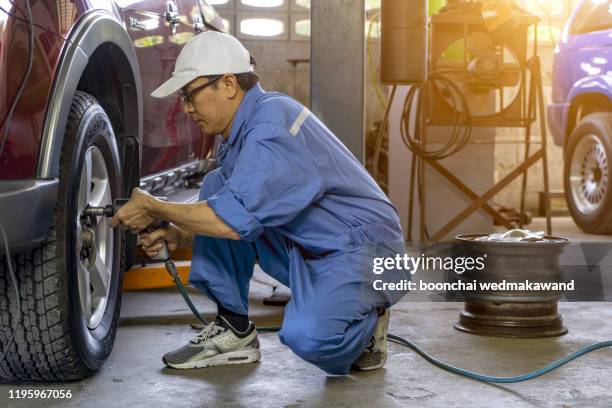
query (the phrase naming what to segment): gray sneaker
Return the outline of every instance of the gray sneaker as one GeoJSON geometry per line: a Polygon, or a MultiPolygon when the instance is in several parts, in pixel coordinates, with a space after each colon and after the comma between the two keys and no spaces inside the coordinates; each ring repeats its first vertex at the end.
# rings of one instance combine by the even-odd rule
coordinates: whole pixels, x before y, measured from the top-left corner
{"type": "Polygon", "coordinates": [[[387,349],[387,332],[389,321],[390,311],[387,309],[378,319],[373,336],[368,346],[358,359],[353,363],[352,368],[357,371],[366,371],[375,370],[383,367],[387,359],[388,350],[387,349]]]}
{"type": "Polygon", "coordinates": [[[186,345],[178,349],[165,354],[162,359],[167,366],[178,369],[202,368],[212,366],[232,364],[244,364],[258,361],[261,357],[257,332],[253,324],[244,335],[237,335],[223,318],[218,317],[216,321],[211,323],[207,326],[186,345]]]}

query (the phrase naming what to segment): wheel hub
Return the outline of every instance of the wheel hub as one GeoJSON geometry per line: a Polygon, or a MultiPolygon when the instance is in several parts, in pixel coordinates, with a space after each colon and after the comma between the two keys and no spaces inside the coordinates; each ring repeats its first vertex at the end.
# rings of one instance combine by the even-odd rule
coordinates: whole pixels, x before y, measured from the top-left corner
{"type": "Polygon", "coordinates": [[[591,169],[590,179],[594,182],[598,184],[600,183],[602,176],[602,172],[600,168],[598,167],[596,167],[591,169]]]}
{"type": "Polygon", "coordinates": [[[81,242],[80,258],[82,262],[87,262],[91,263],[92,259],[95,260],[95,256],[97,256],[97,251],[95,245],[95,231],[87,226],[82,227],[81,242]]]}

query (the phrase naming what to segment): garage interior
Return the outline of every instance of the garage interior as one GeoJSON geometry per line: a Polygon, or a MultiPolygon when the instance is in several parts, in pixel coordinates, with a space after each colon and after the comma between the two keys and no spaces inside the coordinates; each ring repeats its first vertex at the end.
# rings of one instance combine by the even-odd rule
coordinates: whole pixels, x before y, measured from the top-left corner
{"type": "MultiPolygon", "coordinates": [[[[263,89],[290,95],[314,112],[364,165],[397,208],[409,249],[428,243],[451,242],[456,235],[503,233],[514,228],[545,232],[546,236],[567,238],[573,243],[611,244],[612,234],[578,226],[572,205],[598,206],[606,192],[609,149],[598,171],[596,157],[586,186],[575,181],[579,175],[568,162],[574,157],[567,150],[565,129],[552,129],[549,106],[564,101],[551,99],[561,75],[552,74],[560,42],[568,42],[568,23],[583,0],[522,0],[510,1],[410,0],[410,7],[399,0],[210,0],[206,2],[222,17],[228,32],[238,38],[255,58],[263,89]],[[484,15],[472,13],[484,3],[496,3],[495,21],[486,24],[484,15]],[[515,15],[510,3],[529,16],[505,33],[503,22],[515,15]],[[595,199],[583,192],[593,187],[595,199]]],[[[259,334],[263,359],[258,363],[193,370],[174,370],[164,367],[160,357],[195,335],[201,328],[161,264],[146,259],[140,251],[131,269],[125,272],[119,327],[112,353],[99,372],[83,380],[67,382],[0,382],[0,405],[9,407],[220,406],[235,407],[274,406],[295,407],[328,406],[511,407],[611,407],[610,372],[612,353],[608,347],[589,354],[536,379],[514,384],[497,384],[478,381],[441,370],[407,347],[389,342],[389,358],[383,370],[334,377],[305,362],[280,343],[276,334],[259,334]],[[8,399],[10,389],[71,389],[72,399],[8,399]]],[[[436,358],[451,365],[482,374],[508,377],[532,372],[583,347],[612,339],[611,270],[608,255],[599,257],[598,270],[603,291],[596,299],[554,299],[555,315],[562,331],[532,335],[519,330],[499,336],[458,330],[455,326],[465,311],[464,302],[409,294],[392,308],[389,332],[410,339],[436,358]]],[[[250,289],[250,317],[258,327],[281,326],[284,302],[291,297],[290,290],[256,267],[250,289]]],[[[612,102],[585,91],[568,115],[572,127],[589,114],[612,111],[612,102]]],[[[582,63],[585,78],[612,75],[608,50],[582,63]]],[[[217,306],[192,286],[186,288],[196,307],[207,319],[214,318],[217,306]]],[[[187,284],[190,252],[175,257],[181,279],[187,284]]],[[[612,38],[612,2],[587,0],[595,5],[609,4],[609,15],[601,18],[612,38]]],[[[197,201],[199,184],[181,192],[181,201],[197,201]]],[[[594,142],[581,160],[589,160],[588,151],[606,145],[594,142]]]]}

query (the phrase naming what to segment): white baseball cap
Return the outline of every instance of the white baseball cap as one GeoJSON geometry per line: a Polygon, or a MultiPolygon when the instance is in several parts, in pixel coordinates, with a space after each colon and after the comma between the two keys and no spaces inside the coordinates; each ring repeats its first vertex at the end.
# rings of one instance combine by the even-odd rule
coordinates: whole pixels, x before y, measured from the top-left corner
{"type": "Polygon", "coordinates": [[[212,31],[208,31],[196,35],[185,44],[177,59],[172,77],[152,92],[151,96],[158,98],[164,98],[176,92],[199,76],[205,76],[225,74],[235,74],[253,71],[249,52],[244,47],[236,38],[228,34],[212,31]]]}

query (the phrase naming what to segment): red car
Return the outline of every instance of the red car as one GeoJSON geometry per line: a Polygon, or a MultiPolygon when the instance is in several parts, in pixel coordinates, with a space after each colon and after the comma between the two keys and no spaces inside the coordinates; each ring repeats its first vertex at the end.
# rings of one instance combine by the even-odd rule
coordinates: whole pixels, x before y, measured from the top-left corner
{"type": "Polygon", "coordinates": [[[136,242],[117,229],[110,229],[108,218],[83,216],[84,207],[110,205],[115,198],[128,197],[132,188],[139,185],[152,193],[170,194],[188,178],[202,172],[209,164],[214,139],[203,135],[182,111],[178,97],[160,101],[149,96],[150,92],[169,77],[182,45],[200,30],[222,30],[222,20],[204,0],[120,0],[116,2],[108,0],[8,0],[0,11],[0,211],[0,342],[1,348],[0,377],[11,380],[78,380],[100,368],[112,350],[119,314],[123,273],[132,256],[136,242]],[[12,275],[18,280],[18,294],[13,284],[12,275]],[[14,274],[9,273],[9,258],[14,274]]]}

